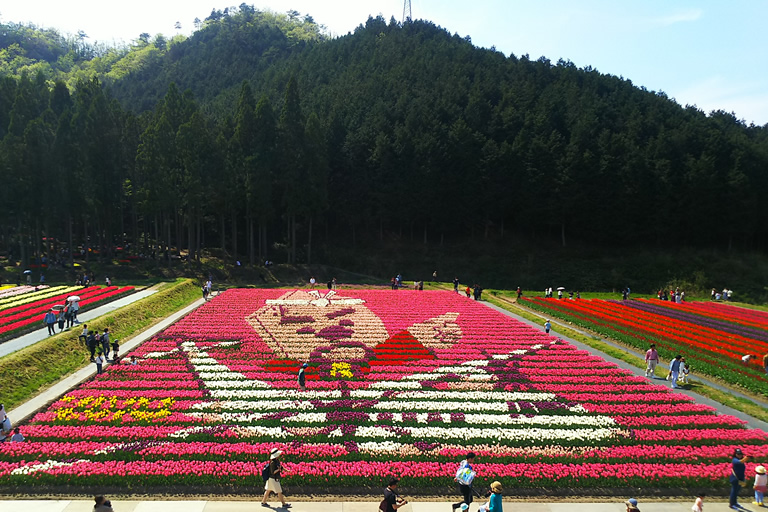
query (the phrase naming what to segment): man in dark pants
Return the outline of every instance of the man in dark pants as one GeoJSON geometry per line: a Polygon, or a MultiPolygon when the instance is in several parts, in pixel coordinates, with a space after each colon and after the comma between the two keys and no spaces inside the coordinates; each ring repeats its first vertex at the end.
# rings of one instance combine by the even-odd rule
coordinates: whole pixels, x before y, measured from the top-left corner
{"type": "Polygon", "coordinates": [[[473,501],[471,482],[467,483],[461,481],[457,478],[461,472],[466,469],[473,471],[471,465],[474,461],[476,456],[473,452],[469,452],[466,457],[466,459],[461,462],[456,476],[454,480],[459,484],[459,489],[463,497],[463,500],[457,503],[452,504],[452,508],[455,510],[465,503],[469,506],[473,501]]]}
{"type": "Polygon", "coordinates": [[[94,362],[95,355],[97,344],[96,338],[95,336],[95,332],[91,331],[87,337],[86,344],[88,349],[90,353],[90,362],[94,362]]]}

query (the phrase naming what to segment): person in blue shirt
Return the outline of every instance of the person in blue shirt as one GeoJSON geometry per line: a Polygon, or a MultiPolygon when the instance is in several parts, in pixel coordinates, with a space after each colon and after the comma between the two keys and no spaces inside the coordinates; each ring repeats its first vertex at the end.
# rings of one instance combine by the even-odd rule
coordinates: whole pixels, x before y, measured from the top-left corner
{"type": "Polygon", "coordinates": [[[502,486],[500,482],[494,481],[490,486],[491,492],[487,496],[490,500],[479,508],[479,512],[503,512],[502,503],[502,486]]]}
{"type": "Polygon", "coordinates": [[[672,384],[671,386],[673,389],[678,388],[677,383],[679,376],[681,365],[682,356],[679,353],[670,363],[669,369],[671,373],[671,378],[672,384]]]}
{"type": "Polygon", "coordinates": [[[47,326],[49,335],[54,335],[55,331],[54,327],[57,321],[56,316],[52,311],[48,311],[44,317],[44,322],[47,326]]]}
{"type": "Polygon", "coordinates": [[[741,449],[736,448],[733,454],[732,461],[732,470],[729,478],[731,486],[729,505],[731,509],[737,509],[741,508],[738,504],[738,495],[741,488],[746,481],[745,478],[745,465],[743,461],[745,457],[741,449]]]}

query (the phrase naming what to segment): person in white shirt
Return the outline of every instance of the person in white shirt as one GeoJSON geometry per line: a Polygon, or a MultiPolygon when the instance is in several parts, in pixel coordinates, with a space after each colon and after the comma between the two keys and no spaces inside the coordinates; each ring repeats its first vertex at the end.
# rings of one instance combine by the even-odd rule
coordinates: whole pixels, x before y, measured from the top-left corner
{"type": "Polygon", "coordinates": [[[97,374],[102,374],[103,372],[103,365],[106,361],[104,356],[103,356],[101,352],[100,351],[94,361],[97,367],[97,374]]]}

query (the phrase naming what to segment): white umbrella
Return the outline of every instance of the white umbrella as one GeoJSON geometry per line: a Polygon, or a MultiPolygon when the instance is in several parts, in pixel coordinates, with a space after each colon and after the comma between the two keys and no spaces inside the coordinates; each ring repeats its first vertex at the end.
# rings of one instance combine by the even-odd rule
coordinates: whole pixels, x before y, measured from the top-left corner
{"type": "Polygon", "coordinates": [[[64,309],[66,307],[62,305],[55,305],[50,308],[54,311],[60,311],[64,309]]]}
{"type": "Polygon", "coordinates": [[[558,291],[567,289],[564,287],[558,287],[557,289],[558,291]]]}
{"type": "Polygon", "coordinates": [[[67,298],[68,303],[69,302],[76,302],[80,300],[80,297],[78,296],[71,296],[67,298]]]}

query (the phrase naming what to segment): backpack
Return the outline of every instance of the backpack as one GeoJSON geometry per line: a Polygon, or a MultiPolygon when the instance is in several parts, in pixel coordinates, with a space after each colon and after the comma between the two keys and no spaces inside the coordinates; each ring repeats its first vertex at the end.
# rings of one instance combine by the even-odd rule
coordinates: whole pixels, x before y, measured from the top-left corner
{"type": "Polygon", "coordinates": [[[378,510],[381,512],[386,512],[387,510],[388,504],[386,499],[383,499],[380,504],[378,510]]]}
{"type": "Polygon", "coordinates": [[[271,462],[267,462],[267,463],[262,470],[261,475],[264,482],[265,484],[271,476],[270,463],[271,462]]]}

